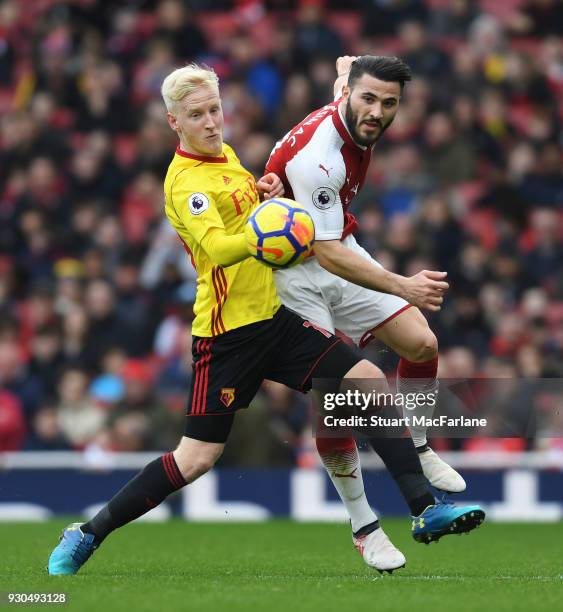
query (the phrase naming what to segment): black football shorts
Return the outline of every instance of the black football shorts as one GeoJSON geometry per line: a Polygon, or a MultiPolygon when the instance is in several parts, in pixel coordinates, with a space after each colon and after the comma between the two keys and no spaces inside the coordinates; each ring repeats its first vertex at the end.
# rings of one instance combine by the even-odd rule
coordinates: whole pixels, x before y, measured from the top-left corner
{"type": "Polygon", "coordinates": [[[276,381],[296,390],[306,392],[311,389],[312,378],[341,378],[363,358],[333,334],[312,324],[293,312],[282,306],[271,319],[250,324],[210,338],[193,337],[193,373],[187,411],[186,436],[205,441],[219,441],[229,435],[207,435],[203,430],[230,430],[229,419],[199,419],[196,417],[232,415],[239,409],[248,407],[264,379],[276,381]]]}

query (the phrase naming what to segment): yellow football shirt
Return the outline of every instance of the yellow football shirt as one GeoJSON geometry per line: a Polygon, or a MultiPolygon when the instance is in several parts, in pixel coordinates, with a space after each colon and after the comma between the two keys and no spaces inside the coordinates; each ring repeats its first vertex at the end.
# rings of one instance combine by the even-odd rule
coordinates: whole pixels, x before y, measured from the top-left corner
{"type": "Polygon", "coordinates": [[[216,157],[192,155],[178,149],[168,169],[164,185],[166,215],[179,235],[190,254],[198,275],[198,282],[192,331],[195,336],[212,337],[251,323],[272,318],[280,306],[274,283],[272,270],[251,257],[227,267],[219,265],[212,260],[202,245],[209,233],[221,229],[228,237],[243,233],[246,220],[252,210],[260,201],[254,178],[241,164],[231,147],[223,144],[223,155],[216,157]]]}

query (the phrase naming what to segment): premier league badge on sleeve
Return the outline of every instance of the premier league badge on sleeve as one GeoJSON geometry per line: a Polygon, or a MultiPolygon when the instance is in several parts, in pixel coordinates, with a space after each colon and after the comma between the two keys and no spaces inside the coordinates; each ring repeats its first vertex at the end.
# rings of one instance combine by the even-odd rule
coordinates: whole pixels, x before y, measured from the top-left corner
{"type": "Polygon", "coordinates": [[[336,200],[336,193],[332,188],[328,187],[322,187],[315,190],[312,195],[312,200],[315,207],[321,210],[328,210],[335,204],[336,200]]]}
{"type": "Polygon", "coordinates": [[[190,211],[193,215],[198,215],[202,213],[209,208],[209,200],[207,196],[202,193],[193,193],[188,199],[188,203],[190,211]]]}

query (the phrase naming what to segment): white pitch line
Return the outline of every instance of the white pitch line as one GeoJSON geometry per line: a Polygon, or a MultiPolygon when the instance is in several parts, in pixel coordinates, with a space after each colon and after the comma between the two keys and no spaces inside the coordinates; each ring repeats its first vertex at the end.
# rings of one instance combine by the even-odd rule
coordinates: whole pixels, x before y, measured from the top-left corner
{"type": "MultiPolygon", "coordinates": [[[[472,580],[476,581],[485,579],[485,577],[479,576],[412,576],[398,574],[392,577],[402,580],[434,581],[439,580],[466,581],[472,580]]],[[[486,577],[486,581],[497,580],[515,580],[524,582],[528,581],[549,582],[556,582],[563,581],[563,575],[559,575],[557,576],[492,576],[486,577]]]]}

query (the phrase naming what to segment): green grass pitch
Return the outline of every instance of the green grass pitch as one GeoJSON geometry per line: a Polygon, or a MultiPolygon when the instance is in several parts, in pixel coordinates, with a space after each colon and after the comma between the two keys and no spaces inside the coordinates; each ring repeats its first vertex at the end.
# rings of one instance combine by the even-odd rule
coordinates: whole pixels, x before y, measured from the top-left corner
{"type": "MultiPolygon", "coordinates": [[[[0,524],[0,592],[66,592],[69,602],[61,609],[109,612],[114,610],[137,611],[212,610],[286,612],[314,611],[393,610],[420,612],[427,610],[483,611],[558,610],[563,600],[563,524],[486,524],[469,535],[444,537],[438,544],[425,545],[416,543],[410,537],[408,520],[384,520],[386,532],[407,557],[407,567],[390,576],[371,571],[352,547],[348,527],[342,524],[298,524],[283,520],[259,524],[192,524],[177,520],[162,524],[133,524],[113,533],[76,577],[48,577],[45,571],[47,558],[65,522],[60,520],[39,524],[0,524]]],[[[52,609],[61,605],[43,604],[52,609]]]]}

